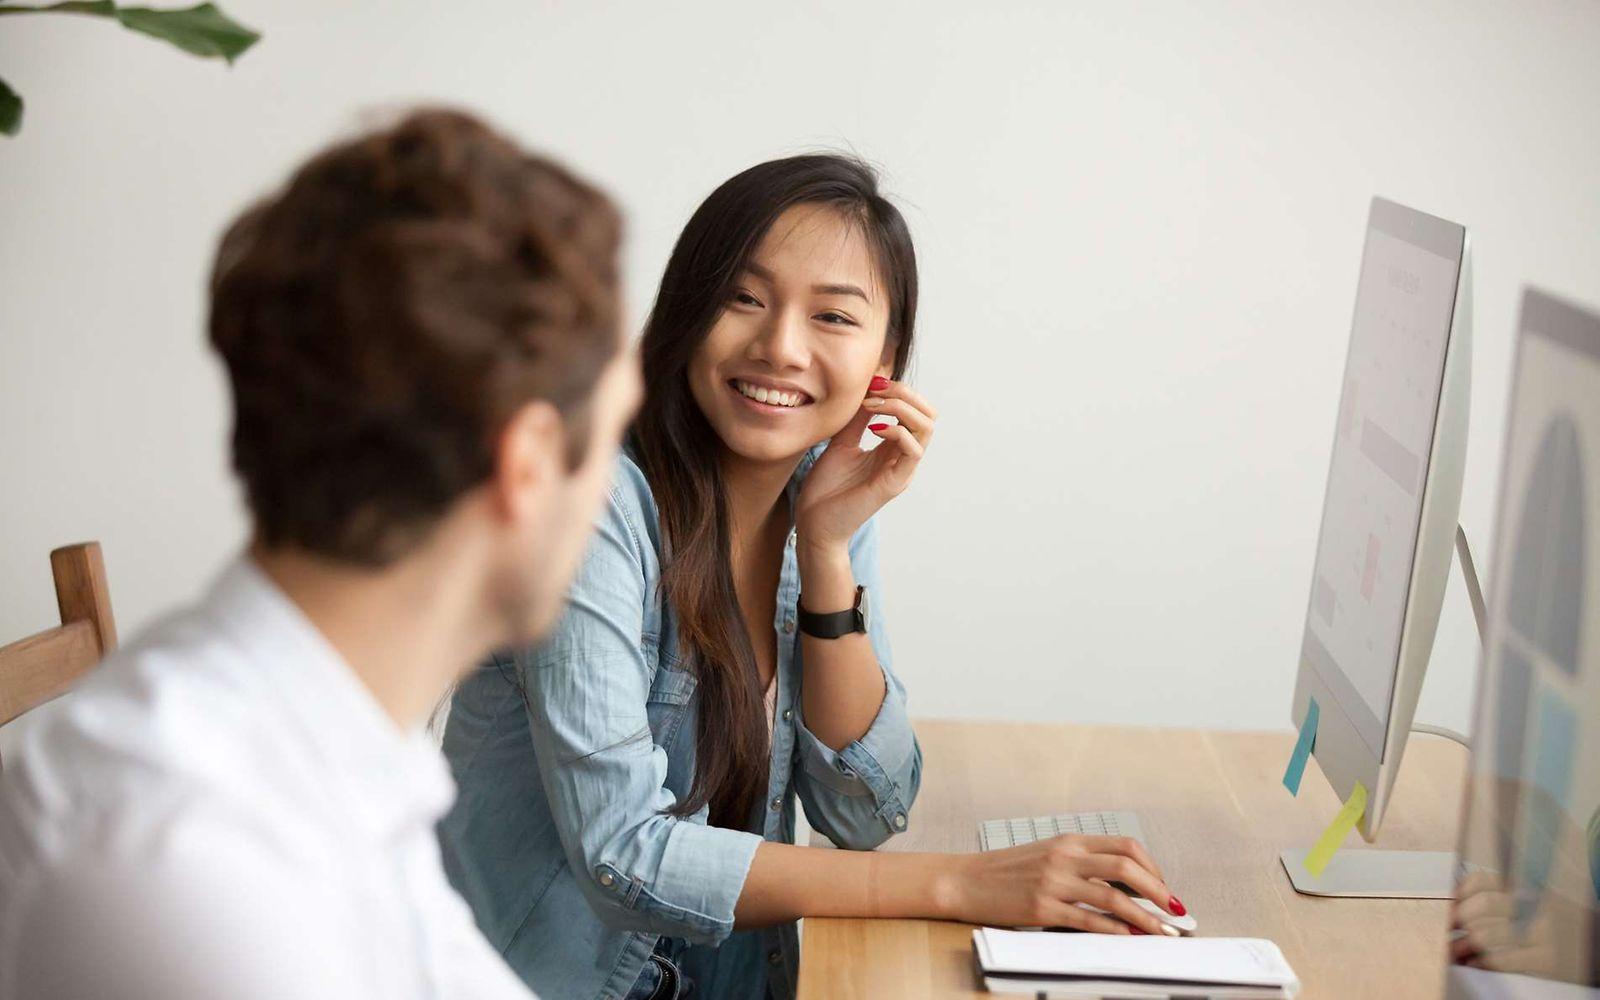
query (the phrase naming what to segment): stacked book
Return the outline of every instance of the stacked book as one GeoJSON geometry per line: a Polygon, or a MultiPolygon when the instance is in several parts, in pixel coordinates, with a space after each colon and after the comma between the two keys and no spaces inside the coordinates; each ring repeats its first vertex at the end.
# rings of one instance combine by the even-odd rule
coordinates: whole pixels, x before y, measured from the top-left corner
{"type": "Polygon", "coordinates": [[[1177,938],[1005,930],[981,928],[974,931],[973,943],[977,964],[988,991],[1027,994],[1042,998],[1129,998],[1203,997],[1212,1000],[1265,1000],[1295,997],[1300,983],[1274,942],[1249,938],[1177,938]]]}

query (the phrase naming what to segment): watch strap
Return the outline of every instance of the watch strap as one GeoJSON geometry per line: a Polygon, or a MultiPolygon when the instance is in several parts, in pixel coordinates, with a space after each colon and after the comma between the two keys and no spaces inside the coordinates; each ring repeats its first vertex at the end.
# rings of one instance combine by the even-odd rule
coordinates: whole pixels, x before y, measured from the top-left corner
{"type": "Polygon", "coordinates": [[[797,610],[799,627],[802,632],[817,638],[833,639],[856,632],[867,633],[867,623],[861,609],[864,587],[857,586],[854,606],[843,611],[827,613],[813,613],[805,610],[803,604],[803,594],[797,610]]]}

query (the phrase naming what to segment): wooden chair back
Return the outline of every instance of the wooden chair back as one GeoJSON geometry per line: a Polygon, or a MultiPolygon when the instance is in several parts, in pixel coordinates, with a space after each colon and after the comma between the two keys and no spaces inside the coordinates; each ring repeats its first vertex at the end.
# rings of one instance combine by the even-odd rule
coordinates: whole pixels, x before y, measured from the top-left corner
{"type": "Polygon", "coordinates": [[[0,647],[0,726],[67,691],[80,677],[116,648],[117,640],[100,544],[89,542],[57,548],[50,556],[61,621],[60,625],[0,647]]]}

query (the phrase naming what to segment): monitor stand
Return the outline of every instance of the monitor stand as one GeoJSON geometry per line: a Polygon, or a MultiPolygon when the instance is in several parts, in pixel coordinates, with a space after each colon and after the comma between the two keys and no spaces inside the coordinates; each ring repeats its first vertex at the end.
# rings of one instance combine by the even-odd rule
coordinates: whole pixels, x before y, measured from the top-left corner
{"type": "MultiPolygon", "coordinates": [[[[1294,889],[1301,894],[1332,897],[1436,899],[1452,899],[1457,879],[1457,860],[1455,852],[1391,850],[1356,848],[1335,853],[1320,876],[1313,876],[1303,865],[1308,849],[1283,850],[1278,857],[1294,889]]],[[[1484,641],[1485,609],[1475,565],[1463,530],[1457,525],[1455,544],[1482,645],[1484,641]]],[[[1412,731],[1431,732],[1470,746],[1461,735],[1433,726],[1416,726],[1412,731]]]]}
{"type": "Polygon", "coordinates": [[[1297,849],[1281,851],[1280,861],[1295,891],[1308,895],[1338,897],[1445,899],[1453,897],[1456,880],[1456,854],[1452,852],[1358,849],[1340,851],[1328,863],[1321,876],[1313,876],[1302,864],[1309,850],[1297,849]]]}

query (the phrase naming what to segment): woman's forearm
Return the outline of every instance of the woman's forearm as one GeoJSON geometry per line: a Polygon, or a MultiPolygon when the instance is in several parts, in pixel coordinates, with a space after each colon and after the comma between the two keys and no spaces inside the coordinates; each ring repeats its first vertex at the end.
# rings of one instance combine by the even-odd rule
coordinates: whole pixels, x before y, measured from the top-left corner
{"type": "Polygon", "coordinates": [[[834,850],[767,842],[759,843],[734,908],[735,927],[753,928],[805,917],[942,919],[999,926],[1057,927],[1113,933],[1179,934],[1178,930],[1134,902],[1129,889],[1176,917],[1186,912],[1165,882],[1143,846],[1130,838],[1068,834],[1007,849],[960,854],[923,854],[834,850]]]}
{"type": "Polygon", "coordinates": [[[859,852],[764,842],[757,849],[735,908],[735,926],[740,929],[768,926],[805,917],[915,918],[944,919],[952,916],[955,870],[961,862],[959,856],[892,852],[859,852]]]}
{"type": "Polygon", "coordinates": [[[1133,901],[1134,892],[1174,917],[1186,914],[1143,846],[1132,838],[1067,834],[1006,849],[957,854],[926,854],[846,851],[761,842],[757,847],[734,908],[735,927],[752,928],[807,917],[940,919],[999,926],[1059,927],[1122,934],[1137,932],[1178,936],[1179,931],[1133,901]]]}
{"type": "MultiPolygon", "coordinates": [[[[867,635],[855,632],[833,639],[821,639],[801,633],[803,666],[802,707],[807,728],[822,742],[836,752],[864,735],[880,710],[886,691],[884,676],[867,635]]],[[[802,609],[816,614],[846,610],[855,604],[856,585],[847,546],[807,547],[802,539],[797,555],[800,572],[802,609]]]]}

